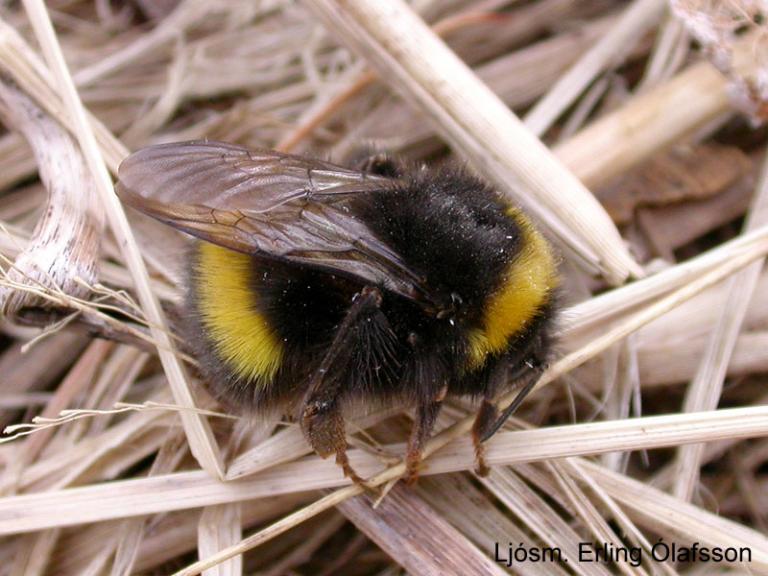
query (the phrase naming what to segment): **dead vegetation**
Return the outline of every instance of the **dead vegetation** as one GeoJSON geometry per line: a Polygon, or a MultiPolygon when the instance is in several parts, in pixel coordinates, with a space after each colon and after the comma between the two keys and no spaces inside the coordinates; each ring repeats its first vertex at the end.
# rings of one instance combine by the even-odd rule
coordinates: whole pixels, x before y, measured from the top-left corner
{"type": "Polygon", "coordinates": [[[657,0],[418,0],[409,8],[399,1],[265,0],[250,2],[28,0],[0,5],[0,227],[2,331],[0,358],[0,420],[6,428],[0,452],[0,574],[400,574],[655,574],[768,573],[767,435],[768,285],[762,262],[768,250],[768,184],[765,129],[768,41],[760,3],[751,1],[657,0]],[[444,411],[420,484],[412,490],[397,484],[410,416],[395,409],[369,414],[356,423],[349,458],[381,488],[378,500],[347,484],[335,464],[312,455],[297,426],[225,415],[194,381],[194,363],[175,336],[185,238],[165,227],[124,211],[112,192],[112,177],[127,152],[148,143],[207,138],[341,158],[359,145],[372,145],[436,163],[451,155],[467,163],[532,212],[563,253],[564,311],[560,324],[560,353],[514,420],[487,445],[491,476],[475,477],[468,432],[474,407],[457,401],[444,411]],[[748,547],[751,563],[654,562],[648,552],[661,539],[679,546],[748,547]],[[644,549],[643,562],[579,562],[581,541],[644,549]],[[568,563],[495,562],[496,542],[505,558],[509,549],[560,548],[568,563]]]}

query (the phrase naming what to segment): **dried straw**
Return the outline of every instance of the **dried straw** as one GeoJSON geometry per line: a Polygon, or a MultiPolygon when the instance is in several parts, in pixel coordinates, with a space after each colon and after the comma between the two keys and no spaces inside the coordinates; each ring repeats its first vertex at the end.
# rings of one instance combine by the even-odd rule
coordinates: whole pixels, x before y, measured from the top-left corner
{"type": "MultiPolygon", "coordinates": [[[[62,91],[61,97],[76,128],[75,132],[89,168],[96,182],[96,188],[113,232],[125,255],[126,261],[136,284],[139,299],[150,324],[150,330],[154,339],[158,342],[158,354],[165,370],[172,391],[176,400],[181,406],[194,408],[195,404],[184,370],[175,352],[175,346],[169,335],[165,318],[156,295],[152,292],[149,282],[149,277],[122,207],[113,192],[112,182],[99,150],[98,145],[70,74],[45,6],[41,0],[26,0],[24,4],[48,62],[62,91]]],[[[199,460],[203,468],[216,477],[223,478],[223,463],[211,430],[204,418],[193,412],[181,412],[181,418],[189,439],[192,452],[199,460]]]]}
{"type": "Polygon", "coordinates": [[[764,118],[765,15],[755,18],[756,3],[679,0],[667,5],[657,0],[546,0],[525,3],[491,0],[390,3],[270,0],[258,3],[141,0],[131,4],[27,1],[7,6],[0,18],[0,107],[7,132],[0,134],[0,226],[1,292],[24,305],[19,315],[0,320],[0,420],[12,432],[0,441],[0,535],[0,574],[291,574],[502,573],[494,546],[559,547],[569,563],[516,562],[510,572],[541,575],[768,573],[764,469],[768,453],[764,375],[768,368],[768,273],[761,269],[768,247],[764,216],[766,144],[762,130],[752,130],[738,113],[764,118]],[[384,406],[348,420],[351,463],[380,490],[374,497],[349,484],[335,464],[312,454],[298,426],[269,419],[233,416],[200,391],[193,406],[186,370],[196,361],[177,352],[187,240],[167,227],[131,214],[130,226],[112,193],[110,177],[130,148],[193,137],[296,150],[344,161],[362,142],[436,162],[451,155],[446,146],[531,210],[564,250],[557,355],[516,416],[486,446],[491,475],[477,478],[469,433],[476,407],[454,398],[443,407],[417,487],[398,485],[411,417],[405,406],[384,406]],[[657,563],[648,558],[658,539],[682,545],[749,546],[749,564],[657,563]],[[577,549],[584,540],[643,549],[643,562],[584,563],[577,549]],[[53,274],[36,275],[23,262],[27,256],[53,263],[53,274]],[[614,226],[595,197],[620,214],[614,226]],[[631,274],[645,278],[612,289],[631,274]],[[533,126],[536,138],[509,109],[533,126]]]}

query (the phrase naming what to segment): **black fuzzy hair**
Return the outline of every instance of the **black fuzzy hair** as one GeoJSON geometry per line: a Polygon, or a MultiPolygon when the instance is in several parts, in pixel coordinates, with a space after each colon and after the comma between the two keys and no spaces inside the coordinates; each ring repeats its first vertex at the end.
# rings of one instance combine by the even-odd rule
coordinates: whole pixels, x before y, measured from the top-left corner
{"type": "MultiPolygon", "coordinates": [[[[524,242],[523,232],[506,204],[493,189],[461,168],[447,167],[431,170],[391,164],[385,155],[367,164],[380,174],[399,174],[400,178],[378,192],[361,196],[353,205],[356,214],[388,246],[395,250],[409,267],[427,279],[430,288],[441,294],[444,300],[455,303],[455,312],[448,318],[430,317],[415,303],[379,287],[384,295],[379,309],[368,312],[353,334],[354,345],[343,353],[328,378],[341,378],[344,403],[386,403],[398,399],[416,404],[436,395],[445,384],[453,395],[485,396],[491,371],[498,362],[509,362],[512,374],[520,366],[542,366],[549,354],[554,303],[551,296],[540,306],[524,330],[510,339],[508,349],[476,369],[468,370],[469,330],[479,325],[489,298],[499,289],[524,242]]],[[[353,280],[300,265],[256,257],[252,257],[254,302],[284,343],[283,363],[269,386],[239,379],[215,350],[214,344],[201,322],[196,293],[199,270],[194,252],[190,260],[188,334],[214,394],[231,406],[258,412],[298,407],[311,374],[318,367],[356,294],[364,287],[353,280]]]]}

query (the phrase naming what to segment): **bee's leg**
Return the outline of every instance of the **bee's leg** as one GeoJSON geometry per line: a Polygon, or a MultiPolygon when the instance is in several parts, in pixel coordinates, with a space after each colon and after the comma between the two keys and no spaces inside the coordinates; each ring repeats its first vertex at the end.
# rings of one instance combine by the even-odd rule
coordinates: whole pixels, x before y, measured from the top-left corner
{"type": "Polygon", "coordinates": [[[344,373],[352,353],[356,332],[357,323],[366,319],[371,311],[379,308],[382,298],[379,290],[374,287],[365,287],[355,298],[344,319],[337,329],[334,339],[320,365],[311,377],[301,410],[300,423],[305,437],[314,450],[323,458],[335,453],[337,463],[342,467],[344,474],[357,484],[364,485],[364,481],[353,470],[348,460],[346,451],[347,447],[344,422],[341,410],[340,397],[345,380],[344,373]]]}
{"type": "Polygon", "coordinates": [[[491,374],[483,401],[474,423],[472,433],[476,457],[476,471],[480,476],[485,476],[490,472],[484,458],[485,448],[483,443],[491,437],[504,423],[522,402],[535,385],[543,369],[543,364],[534,355],[517,367],[510,379],[514,382],[522,381],[522,386],[511,404],[501,413],[495,400],[498,391],[504,388],[507,382],[509,365],[504,361],[500,362],[491,374]]]}
{"type": "Polygon", "coordinates": [[[475,472],[481,476],[485,476],[490,472],[484,458],[485,448],[482,442],[486,432],[499,417],[499,410],[495,400],[497,392],[506,382],[508,373],[506,362],[502,361],[491,372],[486,390],[479,410],[475,418],[472,431],[472,437],[475,450],[475,472]]]}
{"type": "Polygon", "coordinates": [[[482,438],[482,430],[487,427],[489,422],[493,422],[498,418],[499,412],[498,407],[488,400],[484,399],[480,409],[475,419],[472,432],[472,437],[475,450],[475,472],[481,476],[487,476],[490,470],[485,460],[485,448],[482,438]]]}
{"type": "Polygon", "coordinates": [[[419,404],[416,410],[416,415],[413,427],[409,438],[406,459],[406,467],[405,480],[407,484],[411,485],[415,483],[418,478],[418,474],[422,459],[422,452],[424,445],[430,436],[444,399],[447,393],[447,384],[441,388],[436,397],[432,400],[419,404]]]}
{"type": "Polygon", "coordinates": [[[352,480],[356,484],[365,486],[365,481],[355,471],[349,462],[346,450],[347,446],[345,431],[345,425],[339,405],[335,402],[329,405],[321,405],[315,402],[305,405],[302,414],[302,428],[306,438],[317,454],[324,458],[336,453],[336,463],[342,468],[344,475],[352,480]]]}

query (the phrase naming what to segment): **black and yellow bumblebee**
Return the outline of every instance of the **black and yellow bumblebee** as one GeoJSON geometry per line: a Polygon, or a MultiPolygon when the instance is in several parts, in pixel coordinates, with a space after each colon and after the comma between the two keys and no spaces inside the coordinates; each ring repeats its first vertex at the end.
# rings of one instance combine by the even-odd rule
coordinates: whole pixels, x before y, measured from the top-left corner
{"type": "Polygon", "coordinates": [[[549,358],[556,305],[557,261],[550,246],[524,213],[466,170],[454,167],[428,168],[382,154],[369,156],[352,170],[321,160],[210,141],[198,141],[149,146],[131,155],[120,165],[118,192],[124,203],[198,238],[189,258],[186,334],[212,392],[227,405],[257,414],[278,411],[296,416],[311,447],[323,458],[333,453],[347,476],[361,483],[347,460],[344,415],[349,406],[399,403],[415,407],[415,420],[406,457],[408,479],[416,479],[422,452],[446,395],[470,396],[482,400],[473,431],[479,467],[483,469],[481,443],[494,433],[526,394],[549,358]],[[514,386],[521,388],[516,401],[502,414],[494,401],[514,386]]]}

